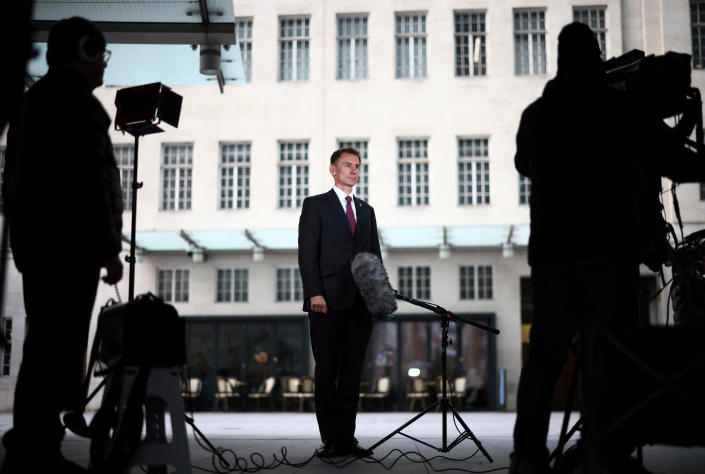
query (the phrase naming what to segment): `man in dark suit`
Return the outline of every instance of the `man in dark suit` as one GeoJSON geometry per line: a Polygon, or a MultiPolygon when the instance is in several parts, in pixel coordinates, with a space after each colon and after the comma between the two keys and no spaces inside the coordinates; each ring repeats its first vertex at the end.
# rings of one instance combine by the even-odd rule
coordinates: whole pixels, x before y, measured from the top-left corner
{"type": "Polygon", "coordinates": [[[361,447],[354,437],[356,415],[362,367],[372,328],[372,319],[363,302],[350,270],[351,261],[358,252],[370,252],[381,258],[376,220],[373,208],[353,195],[353,189],[359,177],[360,155],[355,148],[342,148],[334,152],[330,159],[330,172],[334,179],[335,186],[326,193],[305,198],[299,225],[299,266],[304,289],[304,310],[309,313],[311,341],[315,364],[315,400],[317,420],[323,444],[316,453],[322,458],[338,455],[371,456],[373,451],[361,447]]]}

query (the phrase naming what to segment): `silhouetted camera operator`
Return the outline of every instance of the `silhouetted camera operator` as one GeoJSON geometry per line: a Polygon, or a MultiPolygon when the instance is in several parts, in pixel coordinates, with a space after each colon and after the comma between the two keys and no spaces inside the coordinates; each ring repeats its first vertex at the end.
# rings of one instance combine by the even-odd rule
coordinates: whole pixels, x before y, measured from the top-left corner
{"type": "Polygon", "coordinates": [[[103,35],[95,25],[81,18],[75,17],[58,22],[50,31],[47,51],[48,73],[25,94],[19,116],[11,123],[3,191],[15,264],[22,274],[24,299],[28,327],[15,394],[13,429],[2,438],[8,452],[1,472],[85,472],[82,468],[64,459],[60,450],[64,429],[59,416],[64,408],[77,408],[82,399],[83,365],[91,315],[101,268],[106,268],[105,283],[117,283],[122,277],[121,249],[122,201],[119,175],[108,134],[110,118],[91,91],[101,85],[109,54],[103,35]]]}
{"type": "MultiPolygon", "coordinates": [[[[556,77],[548,82],[541,97],[525,109],[517,134],[516,169],[531,180],[531,232],[529,244],[529,259],[533,292],[533,316],[528,357],[523,367],[519,385],[511,473],[547,473],[549,468],[546,441],[554,388],[579,325],[584,322],[605,326],[638,323],[639,263],[649,257],[655,244],[644,240],[651,217],[658,214],[658,209],[643,208],[658,200],[658,190],[648,196],[649,185],[664,175],[676,181],[705,181],[705,161],[680,145],[663,121],[648,112],[648,104],[635,103],[627,95],[608,86],[598,43],[589,27],[577,22],[564,26],[558,38],[558,71],[556,77]]],[[[632,464],[628,460],[632,447],[615,445],[602,453],[609,458],[610,472],[631,472],[632,464]]]]}

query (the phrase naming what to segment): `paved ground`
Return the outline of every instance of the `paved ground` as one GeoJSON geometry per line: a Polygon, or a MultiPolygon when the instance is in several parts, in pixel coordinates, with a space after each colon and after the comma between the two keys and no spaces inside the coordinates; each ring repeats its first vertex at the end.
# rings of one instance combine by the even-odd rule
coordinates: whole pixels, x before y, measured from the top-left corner
{"type": "MultiPolygon", "coordinates": [[[[478,446],[470,439],[466,439],[446,454],[401,435],[395,436],[375,449],[375,460],[335,459],[337,467],[351,473],[397,472],[407,474],[441,471],[466,472],[507,472],[512,430],[515,417],[513,413],[472,413],[460,414],[495,462],[491,462],[481,453],[476,453],[478,446]],[[431,460],[424,463],[422,456],[431,460]]],[[[268,465],[284,458],[294,465],[306,462],[320,443],[315,417],[312,413],[195,413],[195,424],[216,447],[232,450],[227,459],[233,463],[232,452],[251,468],[255,463],[268,465]]],[[[645,466],[653,472],[661,474],[705,474],[705,448],[650,446],[644,449],[645,466]]],[[[357,437],[363,446],[372,446],[414,416],[409,413],[362,413],[358,415],[357,437]]],[[[440,413],[430,413],[417,421],[405,430],[407,434],[437,447],[442,444],[442,418],[440,413]]],[[[193,472],[216,472],[212,464],[212,455],[201,448],[194,438],[193,430],[189,429],[189,448],[193,472]]],[[[88,465],[89,441],[69,434],[64,443],[65,456],[83,465],[88,465]]],[[[275,471],[290,473],[337,472],[336,466],[315,458],[301,467],[281,466],[275,471]]],[[[561,415],[553,414],[549,439],[551,446],[555,445],[560,427],[561,415]]],[[[0,432],[4,433],[11,425],[11,414],[0,412],[0,432]]],[[[448,443],[458,435],[450,416],[448,422],[448,443]]],[[[242,472],[242,470],[221,468],[219,472],[242,472]]],[[[132,472],[139,473],[143,471],[136,467],[132,472]]],[[[0,449],[0,456],[4,459],[4,452],[0,449]]],[[[38,449],[38,460],[42,452],[38,449]]]]}

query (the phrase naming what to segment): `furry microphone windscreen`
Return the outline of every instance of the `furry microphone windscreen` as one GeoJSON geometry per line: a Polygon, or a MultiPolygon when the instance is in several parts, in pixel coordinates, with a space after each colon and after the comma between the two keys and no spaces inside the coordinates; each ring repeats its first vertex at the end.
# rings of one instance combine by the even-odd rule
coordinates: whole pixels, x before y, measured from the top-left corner
{"type": "Polygon", "coordinates": [[[362,296],[367,308],[374,317],[381,319],[394,312],[397,308],[395,293],[389,282],[387,273],[381,261],[376,255],[366,252],[361,252],[354,257],[351,263],[351,272],[354,280],[362,296]]]}

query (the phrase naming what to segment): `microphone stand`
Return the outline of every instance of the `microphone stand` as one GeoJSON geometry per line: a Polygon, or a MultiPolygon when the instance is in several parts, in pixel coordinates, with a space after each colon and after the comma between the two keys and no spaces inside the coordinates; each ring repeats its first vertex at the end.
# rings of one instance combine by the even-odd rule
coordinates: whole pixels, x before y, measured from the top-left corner
{"type": "Polygon", "coordinates": [[[418,300],[404,295],[394,290],[396,298],[429,310],[440,315],[442,334],[441,366],[442,370],[442,396],[429,406],[410,420],[369,448],[373,450],[395,435],[400,434],[415,441],[435,449],[441,452],[447,452],[469,437],[489,461],[493,462],[492,458],[482,445],[479,439],[475,436],[447,397],[447,366],[446,362],[447,354],[449,322],[453,321],[471,325],[497,335],[499,330],[457,315],[436,304],[418,300]],[[437,447],[407,434],[401,431],[440,405],[442,412],[442,447],[437,447]],[[450,410],[454,417],[459,421],[464,430],[455,440],[448,444],[447,435],[447,415],[450,410]]]}

